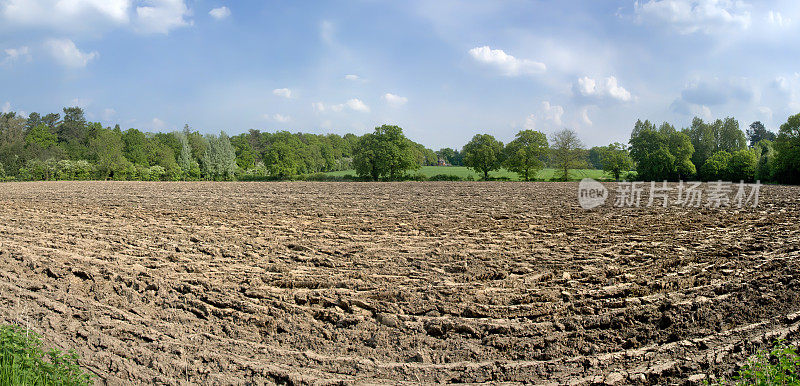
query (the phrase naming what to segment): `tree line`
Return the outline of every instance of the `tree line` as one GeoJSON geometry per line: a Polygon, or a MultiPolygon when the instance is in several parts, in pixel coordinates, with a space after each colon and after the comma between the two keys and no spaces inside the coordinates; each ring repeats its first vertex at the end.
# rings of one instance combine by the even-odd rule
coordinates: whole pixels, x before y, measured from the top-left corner
{"type": "MultiPolygon", "coordinates": [[[[360,138],[355,135],[292,133],[285,131],[271,133],[254,130],[232,137],[221,131],[218,135],[204,135],[185,126],[183,130],[166,133],[143,132],[133,128],[123,131],[119,126],[103,127],[100,123],[87,121],[83,110],[78,107],[63,108],[63,114],[55,113],[44,115],[32,112],[27,118],[12,112],[0,114],[0,179],[5,180],[154,180],[234,180],[285,179],[353,168],[354,151],[360,138]]],[[[410,142],[410,148],[416,162],[426,165],[435,165],[439,159],[434,152],[417,143],[410,142]]]]}
{"type": "Polygon", "coordinates": [[[329,172],[354,169],[360,180],[404,180],[422,166],[442,164],[469,167],[485,179],[490,179],[490,172],[504,168],[519,175],[520,179],[530,181],[545,167],[555,168],[555,180],[570,180],[576,169],[595,168],[605,170],[613,179],[668,180],[690,179],[800,183],[800,114],[790,117],[775,134],[759,122],[754,122],[744,132],[734,118],[707,122],[695,117],[690,126],[679,130],[667,122],[657,125],[647,120],[635,122],[628,144],[616,143],[587,149],[574,130],[564,129],[549,137],[540,131],[522,130],[506,145],[489,134],[477,134],[460,149],[444,148],[435,152],[405,137],[400,126],[384,125],[365,135],[310,134],[281,131],[273,133],[254,130],[231,137],[221,131],[218,135],[204,135],[185,126],[182,131],[149,133],[132,128],[124,131],[117,125],[113,128],[87,121],[81,107],[71,107],[43,116],[35,112],[25,118],[13,112],[0,114],[0,179],[29,180],[255,180],[307,178],[329,172]]]}
{"type": "MultiPolygon", "coordinates": [[[[460,151],[445,147],[437,152],[439,159],[448,164],[467,166],[487,180],[491,172],[504,168],[519,175],[520,179],[530,182],[544,166],[556,169],[554,180],[570,180],[575,169],[594,168],[603,170],[616,180],[623,178],[653,181],[699,180],[756,181],[800,184],[800,114],[788,118],[787,122],[781,125],[778,133],[771,132],[759,121],[754,122],[743,132],[737,120],[730,117],[709,122],[694,117],[691,126],[678,130],[667,121],[658,126],[648,120],[635,122],[628,144],[616,143],[586,149],[575,131],[567,129],[556,132],[549,141],[544,133],[533,130],[520,130],[513,140],[505,145],[490,134],[476,134],[460,151]]],[[[356,170],[360,176],[372,179],[394,179],[406,172],[417,168],[420,164],[404,158],[402,130],[395,126],[383,126],[362,138],[356,150],[356,170]],[[379,160],[388,166],[383,169],[376,166],[379,160]]]]}

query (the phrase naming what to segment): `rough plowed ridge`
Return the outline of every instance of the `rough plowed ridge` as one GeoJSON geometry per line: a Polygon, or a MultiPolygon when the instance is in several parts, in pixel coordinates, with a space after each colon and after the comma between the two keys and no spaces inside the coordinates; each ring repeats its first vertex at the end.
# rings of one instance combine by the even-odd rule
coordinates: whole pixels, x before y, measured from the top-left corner
{"type": "Polygon", "coordinates": [[[0,322],[16,322],[41,332],[50,346],[77,349],[87,367],[107,383],[220,384],[398,382],[673,383],[697,374],[721,374],[778,336],[797,341],[800,316],[800,188],[764,186],[758,210],[731,210],[664,208],[580,210],[576,201],[576,183],[179,183],[65,182],[0,184],[0,322]]]}

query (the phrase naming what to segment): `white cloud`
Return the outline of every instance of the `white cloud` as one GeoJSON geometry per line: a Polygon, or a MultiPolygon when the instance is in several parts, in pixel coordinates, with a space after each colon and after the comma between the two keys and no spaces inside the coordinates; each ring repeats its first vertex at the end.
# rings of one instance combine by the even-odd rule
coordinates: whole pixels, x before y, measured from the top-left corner
{"type": "Polygon", "coordinates": [[[167,34],[173,29],[189,26],[193,23],[185,18],[189,16],[189,10],[183,0],[148,0],[148,6],[141,6],[136,8],[137,22],[136,20],[137,30],[144,33],[154,33],[167,34]]]}
{"type": "Polygon", "coordinates": [[[761,106],[757,108],[758,113],[763,117],[766,119],[764,120],[768,122],[772,121],[773,116],[773,112],[771,108],[765,106],[761,106]]]}
{"type": "Polygon", "coordinates": [[[79,50],[73,41],[68,39],[50,39],[45,44],[51,55],[63,66],[74,68],[81,68],[86,66],[91,61],[100,56],[96,51],[86,53],[79,50]]]}
{"type": "Polygon", "coordinates": [[[581,112],[581,118],[584,124],[589,125],[587,126],[592,126],[593,124],[588,114],[588,108],[585,107],[581,112]]]}
{"type": "Polygon", "coordinates": [[[0,112],[5,113],[7,113],[11,111],[11,105],[8,101],[3,104],[1,110],[0,108],[0,112]]]}
{"type": "Polygon", "coordinates": [[[225,19],[231,15],[231,13],[230,9],[225,6],[220,6],[222,7],[215,8],[210,11],[209,10],[209,15],[211,15],[214,19],[219,20],[225,19]]]}
{"type": "Polygon", "coordinates": [[[528,116],[524,125],[524,129],[537,130],[544,130],[547,128],[553,129],[563,127],[563,122],[562,118],[564,114],[564,107],[557,105],[551,105],[549,101],[543,101],[537,112],[528,116]]]}
{"type": "Polygon", "coordinates": [[[335,43],[334,38],[335,31],[335,27],[333,23],[327,20],[321,22],[320,27],[320,36],[321,40],[327,44],[332,45],[335,43]]]}
{"type": "Polygon", "coordinates": [[[1,62],[0,60],[0,65],[9,65],[15,62],[20,61],[30,62],[32,59],[29,47],[25,46],[21,46],[23,47],[5,49],[4,52],[6,56],[1,62]]]}
{"type": "Polygon", "coordinates": [[[71,29],[84,29],[99,21],[116,24],[125,24],[129,22],[129,12],[131,5],[131,0],[5,0],[0,3],[0,16],[11,24],[53,28],[58,30],[71,29]]]}
{"type": "Polygon", "coordinates": [[[746,4],[739,0],[650,0],[644,3],[634,2],[634,9],[637,21],[641,24],[664,24],[672,27],[682,34],[689,34],[699,32],[710,33],[728,28],[741,29],[748,29],[751,23],[751,17],[746,4]]]}
{"type": "Polygon", "coordinates": [[[699,104],[695,104],[685,101],[684,99],[678,98],[670,105],[670,110],[678,114],[685,115],[683,116],[699,117],[705,120],[712,120],[712,114],[710,108],[706,105],[699,104]]]}
{"type": "Polygon", "coordinates": [[[165,122],[160,119],[156,117],[151,121],[151,128],[160,130],[165,128],[166,126],[165,122]]]}
{"type": "Polygon", "coordinates": [[[617,79],[613,76],[609,76],[599,81],[588,77],[582,77],[574,84],[573,89],[578,95],[588,98],[595,99],[611,99],[623,102],[628,102],[632,100],[631,92],[618,85],[617,79]]]}
{"type": "Polygon", "coordinates": [[[161,33],[166,34],[173,29],[193,24],[188,18],[190,12],[184,0],[0,0],[0,20],[10,25],[47,29],[61,32],[66,31],[72,32],[81,31],[98,33],[113,27],[127,26],[144,33],[161,33]],[[140,4],[134,8],[134,4],[140,4]]]}
{"type": "Polygon", "coordinates": [[[353,98],[355,99],[351,99],[346,102],[347,107],[355,111],[364,112],[369,112],[370,110],[368,106],[363,102],[359,99],[353,98]]]}
{"type": "Polygon", "coordinates": [[[290,89],[286,88],[280,88],[278,89],[274,89],[273,92],[274,95],[290,99],[293,97],[292,92],[290,89]]]}
{"type": "Polygon", "coordinates": [[[387,94],[384,94],[383,98],[390,106],[395,107],[399,107],[404,105],[408,102],[408,98],[396,95],[389,93],[385,93],[387,94]]]}
{"type": "Polygon", "coordinates": [[[324,103],[322,102],[313,102],[312,104],[312,108],[317,112],[324,112],[326,109],[326,107],[324,103]]]}
{"type": "Polygon", "coordinates": [[[778,27],[783,27],[791,25],[791,18],[785,17],[779,12],[775,11],[770,11],[767,16],[767,20],[769,23],[778,27]]]}
{"type": "Polygon", "coordinates": [[[90,99],[82,98],[74,98],[69,102],[69,106],[76,106],[85,109],[91,104],[91,100],[90,99]]]}
{"type": "Polygon", "coordinates": [[[279,114],[275,113],[271,117],[267,116],[268,117],[275,121],[279,122],[284,123],[288,122],[292,120],[291,116],[279,114]]]}
{"type": "Polygon", "coordinates": [[[345,79],[353,81],[357,81],[362,79],[357,75],[353,74],[347,74],[346,76],[345,74],[345,79]]]}
{"type": "Polygon", "coordinates": [[[354,111],[363,112],[369,112],[370,108],[362,101],[356,98],[353,98],[342,104],[327,105],[322,102],[316,102],[312,103],[312,106],[315,111],[319,113],[324,112],[329,110],[333,112],[340,112],[347,108],[354,111]]]}
{"type": "Polygon", "coordinates": [[[710,79],[702,79],[689,82],[681,93],[681,98],[685,101],[692,104],[712,106],[725,104],[734,101],[748,102],[752,100],[754,96],[754,91],[748,80],[743,78],[735,78],[727,79],[714,78],[710,79]]]}
{"type": "Polygon", "coordinates": [[[477,61],[498,68],[505,76],[512,76],[538,74],[546,71],[546,66],[542,63],[526,59],[519,59],[506,53],[502,50],[498,49],[492,49],[488,46],[481,46],[469,50],[469,54],[477,61]]]}

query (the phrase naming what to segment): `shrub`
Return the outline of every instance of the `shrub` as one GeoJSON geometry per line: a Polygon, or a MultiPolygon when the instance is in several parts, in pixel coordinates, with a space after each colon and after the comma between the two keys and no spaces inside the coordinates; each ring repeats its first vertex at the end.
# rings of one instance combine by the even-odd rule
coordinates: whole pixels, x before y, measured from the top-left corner
{"type": "MultiPolygon", "coordinates": [[[[778,340],[770,351],[764,350],[760,351],[750,358],[733,379],[735,385],[800,385],[800,354],[797,353],[797,348],[786,344],[783,340],[778,340]]],[[[726,380],[722,380],[718,385],[727,384],[726,380]]]]}
{"type": "Polygon", "coordinates": [[[166,170],[164,167],[157,165],[153,165],[155,166],[150,167],[148,172],[148,176],[147,180],[154,181],[163,181],[166,176],[166,170]]]}
{"type": "Polygon", "coordinates": [[[44,351],[39,336],[14,325],[0,326],[0,384],[5,385],[88,385],[92,384],[92,376],[84,372],[78,365],[78,356],[74,351],[64,354],[56,350],[44,351]]]}
{"type": "Polygon", "coordinates": [[[429,181],[462,181],[464,180],[460,177],[456,175],[448,174],[437,174],[428,178],[429,181]]]}

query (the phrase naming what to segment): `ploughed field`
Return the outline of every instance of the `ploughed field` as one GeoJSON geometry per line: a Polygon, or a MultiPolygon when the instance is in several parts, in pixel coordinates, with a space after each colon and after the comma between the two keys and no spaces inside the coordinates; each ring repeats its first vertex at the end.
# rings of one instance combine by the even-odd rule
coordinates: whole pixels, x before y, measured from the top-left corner
{"type": "Polygon", "coordinates": [[[99,376],[98,383],[214,384],[460,382],[609,383],[671,383],[728,373],[753,351],[780,337],[797,342],[800,311],[800,188],[763,186],[758,209],[613,208],[609,205],[587,212],[577,204],[577,183],[456,182],[394,183],[215,183],[51,182],[0,184],[0,323],[17,323],[42,333],[47,346],[76,349],[85,367],[99,376]]]}

